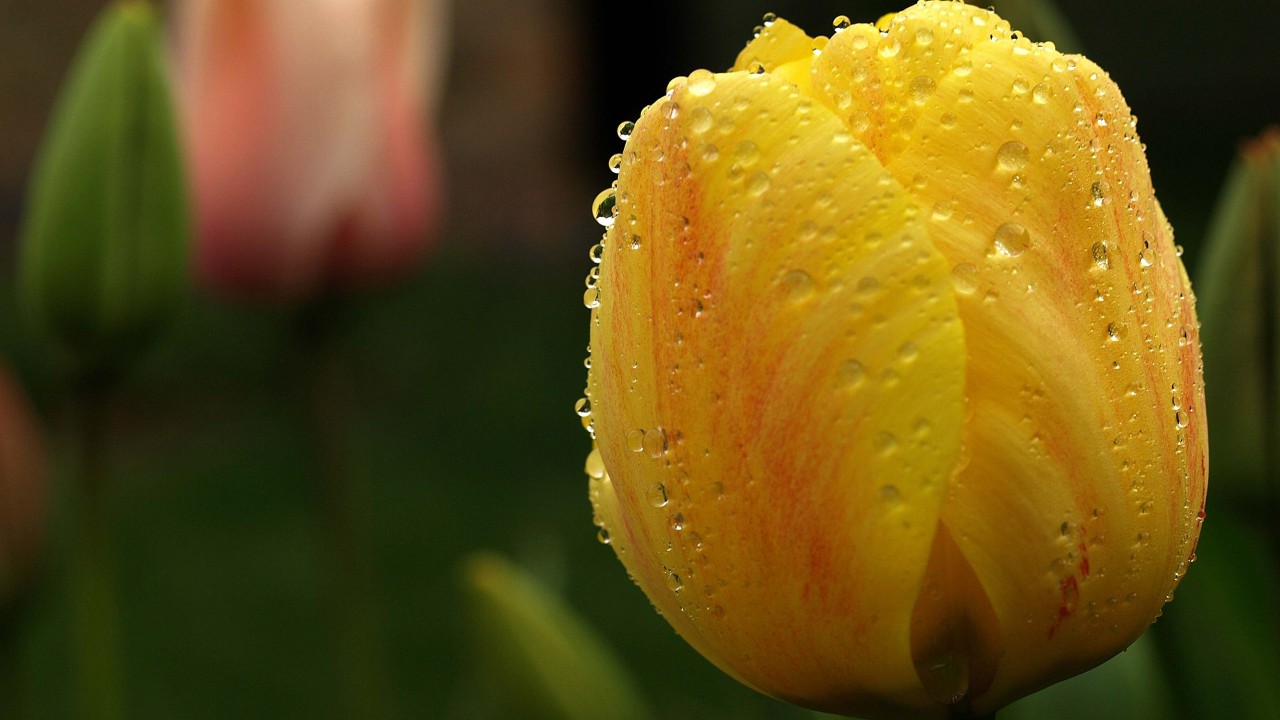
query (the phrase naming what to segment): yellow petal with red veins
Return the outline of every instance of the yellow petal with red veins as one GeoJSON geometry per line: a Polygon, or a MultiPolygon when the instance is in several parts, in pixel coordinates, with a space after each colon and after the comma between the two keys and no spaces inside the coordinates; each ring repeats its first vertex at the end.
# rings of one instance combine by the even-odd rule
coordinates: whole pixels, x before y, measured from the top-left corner
{"type": "Polygon", "coordinates": [[[1085,59],[1015,38],[993,14],[956,3],[923,3],[887,21],[884,35],[863,26],[836,35],[814,67],[814,88],[883,159],[887,168],[923,207],[933,243],[953,267],[967,349],[966,464],[954,480],[941,517],[990,600],[1001,630],[1003,652],[990,689],[973,697],[975,711],[991,710],[1019,695],[1101,662],[1146,630],[1187,566],[1202,517],[1207,461],[1198,332],[1189,285],[1155,194],[1129,109],[1107,74],[1085,59]]]}
{"type": "Polygon", "coordinates": [[[899,184],[828,109],[770,74],[729,73],[694,77],[643,113],[625,149],[617,191],[617,217],[606,238],[592,327],[589,391],[600,455],[587,462],[596,510],[622,562],[680,634],[725,671],[768,694],[825,709],[866,713],[942,713],[918,678],[911,651],[911,615],[924,578],[948,482],[959,455],[966,350],[948,263],[932,246],[923,214],[899,184]]]}

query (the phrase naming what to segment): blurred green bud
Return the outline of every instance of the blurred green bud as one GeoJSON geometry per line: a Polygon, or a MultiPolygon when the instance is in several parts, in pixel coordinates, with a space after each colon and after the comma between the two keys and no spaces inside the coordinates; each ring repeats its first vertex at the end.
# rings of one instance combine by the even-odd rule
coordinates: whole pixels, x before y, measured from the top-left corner
{"type": "Polygon", "coordinates": [[[1178,602],[1167,605],[1165,614],[1151,631],[1160,646],[1162,656],[1171,662],[1173,686],[1181,710],[1176,716],[1216,720],[1273,720],[1280,715],[1280,615],[1280,558],[1266,528],[1251,527],[1227,513],[1214,512],[1207,531],[1202,536],[1197,551],[1200,558],[1197,569],[1178,587],[1178,602]]]}
{"type": "Polygon", "coordinates": [[[477,650],[501,707],[491,709],[496,717],[556,720],[641,720],[650,716],[619,658],[581,618],[531,576],[497,555],[477,554],[465,562],[464,573],[473,617],[477,650]]]}
{"type": "Polygon", "coordinates": [[[30,321],[50,340],[69,353],[82,371],[116,366],[150,342],[173,316],[187,286],[189,218],[184,173],[157,19],[152,8],[143,1],[113,3],[103,12],[75,60],[49,124],[30,182],[26,222],[19,261],[18,294],[30,321]]]}
{"type": "Polygon", "coordinates": [[[1275,129],[1244,147],[1229,174],[1210,225],[1197,284],[1209,422],[1214,431],[1211,439],[1215,492],[1237,501],[1280,500],[1280,403],[1280,170],[1280,129],[1275,129]]]}

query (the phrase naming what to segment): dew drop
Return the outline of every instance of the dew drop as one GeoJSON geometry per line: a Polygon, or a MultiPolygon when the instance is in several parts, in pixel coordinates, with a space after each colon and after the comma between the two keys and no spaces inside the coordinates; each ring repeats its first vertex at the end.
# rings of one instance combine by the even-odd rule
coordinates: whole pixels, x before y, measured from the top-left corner
{"type": "Polygon", "coordinates": [[[902,502],[902,497],[901,492],[897,486],[890,484],[880,486],[879,492],[882,501],[891,506],[899,506],[902,502]]]}
{"type": "Polygon", "coordinates": [[[666,582],[668,588],[674,593],[678,594],[683,587],[682,581],[678,574],[672,571],[668,571],[666,582]]]}
{"type": "Polygon", "coordinates": [[[815,282],[812,277],[803,270],[796,269],[786,272],[780,281],[780,286],[789,299],[795,302],[803,301],[813,295],[815,282]]]}
{"type": "Polygon", "coordinates": [[[605,473],[605,468],[601,454],[598,448],[593,448],[586,458],[584,469],[585,473],[590,477],[594,479],[600,479],[604,477],[605,473]]]}
{"type": "Polygon", "coordinates": [[[660,457],[666,453],[668,448],[666,431],[660,428],[656,428],[645,433],[642,442],[642,449],[648,456],[655,459],[660,457]]]}
{"type": "Polygon", "coordinates": [[[673,120],[678,117],[680,110],[680,106],[673,100],[667,100],[660,107],[660,112],[663,117],[668,120],[673,120]]]}
{"type": "Polygon", "coordinates": [[[832,22],[834,30],[838,31],[843,30],[851,26],[851,22],[850,18],[844,15],[837,15],[832,22]]]}
{"type": "Polygon", "coordinates": [[[608,166],[611,172],[615,174],[618,174],[622,165],[623,157],[621,153],[616,153],[610,157],[608,161],[608,166]]]}
{"type": "Polygon", "coordinates": [[[837,379],[838,387],[845,389],[853,389],[858,387],[865,381],[866,375],[865,369],[861,362],[852,359],[844,362],[840,367],[837,374],[837,379]]]}
{"type": "Polygon", "coordinates": [[[1021,224],[1010,222],[1001,225],[996,231],[993,239],[996,251],[1003,256],[1016,257],[1020,255],[1030,246],[1031,240],[1029,232],[1021,224]]]}
{"type": "Polygon", "coordinates": [[[758,162],[760,155],[758,146],[753,142],[749,140],[744,140],[738,144],[735,151],[734,158],[736,162],[744,168],[748,168],[753,166],[758,162]]]}
{"type": "Polygon", "coordinates": [[[924,75],[914,78],[911,83],[910,92],[912,101],[918,105],[923,105],[931,98],[935,90],[936,85],[933,79],[924,75]]]}
{"type": "Polygon", "coordinates": [[[1019,171],[1027,165],[1029,160],[1029,153],[1026,145],[1018,141],[1010,141],[1003,144],[997,152],[997,160],[1001,168],[1010,171],[1019,171]]]}
{"type": "Polygon", "coordinates": [[[596,220],[601,226],[610,227],[614,224],[617,212],[616,201],[616,190],[611,187],[598,194],[594,200],[592,206],[592,213],[596,220]]]}
{"type": "Polygon", "coordinates": [[[746,190],[752,196],[758,197],[766,192],[770,186],[770,179],[764,172],[756,172],[749,177],[746,183],[746,190]]]}
{"type": "Polygon", "coordinates": [[[1100,241],[1093,244],[1091,250],[1093,260],[1097,267],[1104,270],[1109,269],[1109,253],[1106,243],[1100,241]]]}
{"type": "Polygon", "coordinates": [[[624,121],[617,126],[617,136],[624,141],[628,140],[634,130],[635,124],[631,121],[624,121]]]}
{"type": "Polygon", "coordinates": [[[975,265],[968,263],[960,263],[953,267],[951,273],[952,282],[954,287],[957,292],[963,295],[971,295],[975,293],[978,287],[980,279],[978,269],[975,265]]]}
{"type": "Polygon", "coordinates": [[[1091,188],[1092,205],[1095,207],[1102,207],[1106,201],[1106,194],[1107,186],[1105,182],[1100,181],[1092,183],[1091,188]]]}
{"type": "Polygon", "coordinates": [[[638,453],[644,451],[644,445],[645,431],[642,429],[634,429],[629,431],[626,437],[627,447],[631,452],[638,453]]]}
{"type": "Polygon", "coordinates": [[[586,397],[581,397],[575,404],[575,412],[581,417],[587,417],[591,415],[591,405],[589,399],[586,397]]]}
{"type": "Polygon", "coordinates": [[[697,106],[689,114],[690,118],[689,125],[691,131],[695,134],[700,135],[704,134],[711,129],[714,124],[714,116],[708,108],[703,106],[697,106]]]}
{"type": "Polygon", "coordinates": [[[704,96],[710,94],[716,87],[716,79],[714,74],[705,69],[698,69],[690,73],[688,77],[688,89],[691,94],[697,96],[704,96]]]}
{"type": "Polygon", "coordinates": [[[648,498],[651,505],[656,508],[661,508],[666,506],[669,502],[669,497],[665,485],[659,482],[652,485],[648,492],[648,498]]]}
{"type": "Polygon", "coordinates": [[[584,306],[589,309],[594,309],[599,307],[600,303],[600,291],[598,287],[593,287],[586,290],[583,297],[584,306]]]}
{"type": "Polygon", "coordinates": [[[893,453],[897,448],[899,443],[897,437],[891,433],[887,432],[880,432],[875,437],[873,442],[876,450],[882,454],[887,455],[893,453]]]}

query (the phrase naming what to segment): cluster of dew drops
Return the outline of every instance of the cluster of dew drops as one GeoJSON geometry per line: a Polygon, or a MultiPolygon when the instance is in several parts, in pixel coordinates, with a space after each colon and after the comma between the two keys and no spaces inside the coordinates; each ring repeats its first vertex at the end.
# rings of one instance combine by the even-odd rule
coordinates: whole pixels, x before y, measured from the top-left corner
{"type": "MultiPolygon", "coordinates": [[[[617,214],[617,180],[598,194],[592,203],[591,212],[597,223],[605,229],[600,239],[589,251],[588,256],[591,262],[591,267],[585,279],[586,288],[583,298],[584,306],[593,313],[600,306],[600,266],[608,239],[608,230],[614,225],[617,214]]],[[[591,438],[596,439],[588,388],[584,388],[583,395],[575,404],[575,412],[581,418],[585,428],[591,438]]],[[[627,121],[620,124],[617,129],[618,137],[625,142],[635,127],[633,122],[627,121]]],[[[615,153],[608,161],[609,170],[616,175],[621,171],[622,153],[615,153]]],[[[591,348],[588,344],[584,366],[589,372],[592,366],[591,348]]],[[[608,533],[602,530],[600,538],[602,542],[608,543],[608,533]]]]}

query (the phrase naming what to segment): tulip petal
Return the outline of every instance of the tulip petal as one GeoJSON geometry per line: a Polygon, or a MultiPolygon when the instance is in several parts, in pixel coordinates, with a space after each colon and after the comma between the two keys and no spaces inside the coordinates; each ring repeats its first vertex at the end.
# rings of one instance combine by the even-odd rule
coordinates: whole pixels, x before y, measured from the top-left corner
{"type": "Polygon", "coordinates": [[[814,40],[801,29],[786,20],[776,19],[763,26],[760,31],[739,54],[731,71],[750,71],[757,64],[765,71],[772,73],[785,64],[812,57],[814,40]]]}
{"type": "Polygon", "coordinates": [[[887,21],[884,34],[851,28],[833,38],[814,68],[814,88],[839,112],[851,97],[849,123],[928,212],[929,236],[955,269],[967,352],[966,464],[954,480],[942,517],[992,602],[1002,633],[1003,654],[991,690],[973,699],[975,711],[988,711],[1019,695],[1101,662],[1149,626],[1184,571],[1203,517],[1207,458],[1198,331],[1190,288],[1158,202],[1129,109],[1106,73],[1088,61],[1021,39],[993,14],[956,3],[923,3],[887,21]]]}
{"type": "Polygon", "coordinates": [[[624,565],[683,637],[725,671],[764,692],[822,709],[864,714],[944,712],[920,684],[909,648],[911,612],[923,580],[947,484],[959,454],[965,344],[947,264],[929,241],[917,206],[834,114],[776,76],[740,73],[695,75],[642,114],[626,147],[618,185],[616,219],[606,238],[592,322],[591,413],[600,448],[587,463],[597,515],[624,565]]]}

